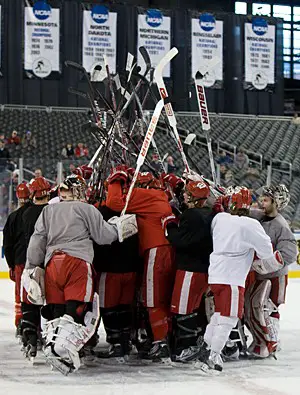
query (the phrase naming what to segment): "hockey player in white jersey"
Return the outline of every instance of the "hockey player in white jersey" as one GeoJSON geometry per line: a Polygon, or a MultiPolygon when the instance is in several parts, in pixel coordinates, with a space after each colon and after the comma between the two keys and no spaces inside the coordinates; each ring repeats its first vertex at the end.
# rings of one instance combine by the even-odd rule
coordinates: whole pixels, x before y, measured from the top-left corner
{"type": "Polygon", "coordinates": [[[104,221],[100,212],[94,207],[84,202],[86,185],[82,177],[75,174],[66,178],[60,188],[60,195],[62,202],[45,207],[36,223],[34,233],[31,237],[27,253],[27,260],[23,275],[28,284],[28,296],[31,302],[39,305],[43,304],[44,295],[53,319],[48,322],[45,332],[46,344],[44,352],[49,363],[63,373],[66,374],[80,367],[79,351],[94,333],[99,317],[97,303],[94,304],[93,312],[88,311],[94,296],[94,288],[91,263],[93,259],[93,239],[98,245],[109,244],[118,239],[122,242],[125,231],[127,237],[131,234],[126,227],[128,216],[110,219],[111,224],[104,221]]]}
{"type": "Polygon", "coordinates": [[[251,195],[248,189],[241,187],[235,187],[230,195],[228,204],[229,212],[217,214],[212,221],[213,251],[210,257],[210,261],[208,282],[214,295],[215,311],[206,329],[200,360],[207,363],[211,368],[222,371],[223,365],[221,353],[231,331],[236,325],[243,313],[245,284],[246,278],[252,266],[255,252],[260,261],[253,264],[262,267],[282,267],[282,260],[279,252],[273,253],[271,241],[258,221],[248,217],[251,200],[251,195]]]}
{"type": "Polygon", "coordinates": [[[287,222],[280,213],[288,204],[290,200],[290,195],[288,189],[282,184],[275,186],[264,186],[258,192],[261,197],[261,203],[262,210],[251,210],[251,214],[260,220],[261,225],[270,238],[274,249],[280,251],[284,263],[280,270],[276,268],[268,273],[263,270],[258,270],[256,274],[256,280],[247,290],[245,297],[245,321],[253,337],[253,341],[248,350],[253,356],[261,358],[265,358],[273,354],[278,351],[279,337],[279,319],[280,317],[278,309],[279,305],[285,302],[285,297],[288,278],[288,266],[296,261],[297,257],[297,246],[295,238],[287,222]]]}

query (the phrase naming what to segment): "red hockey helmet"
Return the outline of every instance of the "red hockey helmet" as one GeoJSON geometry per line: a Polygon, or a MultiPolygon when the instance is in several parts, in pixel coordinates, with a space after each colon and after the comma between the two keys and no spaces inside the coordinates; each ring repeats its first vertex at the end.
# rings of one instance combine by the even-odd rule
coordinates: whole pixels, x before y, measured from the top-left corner
{"type": "Polygon", "coordinates": [[[230,191],[229,200],[229,210],[245,209],[249,209],[251,204],[252,198],[251,193],[246,187],[242,187],[238,186],[239,187],[236,187],[230,191]]]}
{"type": "Polygon", "coordinates": [[[94,170],[90,167],[86,165],[84,165],[77,167],[73,172],[73,173],[82,177],[86,180],[89,180],[92,175],[93,171],[94,170]]]}
{"type": "Polygon", "coordinates": [[[185,188],[186,192],[190,195],[196,200],[205,200],[209,197],[210,193],[210,190],[208,185],[203,181],[189,181],[186,186],[185,188]]]}
{"type": "Polygon", "coordinates": [[[29,184],[29,189],[31,194],[35,197],[40,198],[38,197],[43,197],[49,194],[51,187],[48,181],[43,177],[38,177],[33,179],[32,179],[29,184]]]}
{"type": "Polygon", "coordinates": [[[142,172],[138,174],[136,182],[136,185],[145,188],[150,188],[161,189],[162,187],[162,183],[156,178],[155,178],[151,172],[142,172]]]}
{"type": "Polygon", "coordinates": [[[21,182],[17,187],[16,191],[16,195],[19,201],[23,201],[29,199],[30,193],[30,191],[28,187],[26,182],[21,182]]]}

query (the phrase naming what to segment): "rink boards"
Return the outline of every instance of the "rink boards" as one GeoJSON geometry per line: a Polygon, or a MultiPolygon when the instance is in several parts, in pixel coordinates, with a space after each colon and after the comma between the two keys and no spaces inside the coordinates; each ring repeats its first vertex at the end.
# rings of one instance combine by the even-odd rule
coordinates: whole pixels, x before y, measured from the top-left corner
{"type": "MultiPolygon", "coordinates": [[[[0,267],[0,279],[3,278],[9,278],[8,272],[8,268],[6,262],[3,251],[3,233],[1,229],[0,234],[0,244],[1,248],[0,267]]],[[[290,265],[289,269],[289,277],[292,278],[300,278],[300,253],[298,255],[297,263],[290,265]]],[[[294,233],[298,246],[298,250],[300,251],[300,233],[294,233]]]]}

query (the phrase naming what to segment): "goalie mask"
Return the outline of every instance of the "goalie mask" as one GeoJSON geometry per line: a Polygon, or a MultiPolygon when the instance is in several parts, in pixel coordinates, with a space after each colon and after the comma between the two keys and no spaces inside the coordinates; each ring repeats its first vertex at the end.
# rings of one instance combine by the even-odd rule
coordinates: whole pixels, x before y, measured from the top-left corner
{"type": "Polygon", "coordinates": [[[84,179],[79,175],[73,175],[75,174],[68,176],[60,185],[60,191],[61,199],[64,200],[75,200],[86,201],[85,190],[86,192],[86,183],[84,179]],[[69,190],[70,194],[66,194],[62,193],[69,190]]]}
{"type": "Polygon", "coordinates": [[[257,193],[261,196],[267,196],[271,198],[275,204],[278,211],[280,211],[287,207],[289,203],[290,199],[290,195],[289,191],[285,185],[284,184],[280,184],[276,186],[264,186],[257,191],[257,193]]]}

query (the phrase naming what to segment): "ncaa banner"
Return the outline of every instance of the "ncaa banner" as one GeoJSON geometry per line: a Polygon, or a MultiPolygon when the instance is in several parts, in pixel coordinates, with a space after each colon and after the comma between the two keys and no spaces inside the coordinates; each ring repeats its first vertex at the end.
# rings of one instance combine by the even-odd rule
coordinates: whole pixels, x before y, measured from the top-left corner
{"type": "Polygon", "coordinates": [[[52,71],[59,71],[59,49],[60,39],[59,35],[60,29],[60,24],[59,20],[60,16],[60,10],[56,8],[52,8],[45,0],[43,1],[38,0],[33,7],[25,7],[25,44],[24,48],[25,54],[25,70],[31,70],[37,77],[44,78],[50,75],[52,71]]]}
{"type": "Polygon", "coordinates": [[[267,19],[261,18],[253,18],[252,23],[245,23],[245,82],[250,84],[255,88],[259,90],[266,89],[267,85],[275,83],[275,25],[268,25],[267,19]]]}
{"type": "Polygon", "coordinates": [[[82,61],[83,65],[88,72],[93,72],[95,66],[100,65],[104,63],[104,56],[106,57],[110,72],[114,74],[116,71],[117,36],[117,13],[109,11],[105,6],[99,5],[94,5],[91,10],[85,10],[83,13],[83,38],[82,61]]]}
{"type": "MultiPolygon", "coordinates": [[[[164,16],[160,10],[150,9],[144,14],[138,14],[138,24],[137,57],[138,65],[142,68],[141,72],[143,73],[145,69],[145,65],[138,49],[140,46],[144,46],[148,51],[151,61],[152,68],[156,66],[164,55],[170,50],[171,40],[171,18],[167,16],[164,16]]],[[[163,77],[170,77],[170,63],[164,68],[163,77]]]]}
{"type": "Polygon", "coordinates": [[[219,58],[219,63],[214,68],[206,73],[203,79],[203,83],[205,87],[213,87],[217,81],[222,82],[223,80],[223,21],[214,19],[216,18],[211,14],[203,13],[196,19],[192,17],[191,34],[192,62],[192,77],[194,79],[200,65],[206,64],[214,58],[219,58]]]}

